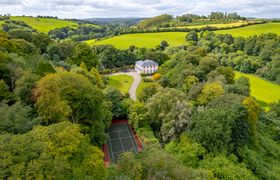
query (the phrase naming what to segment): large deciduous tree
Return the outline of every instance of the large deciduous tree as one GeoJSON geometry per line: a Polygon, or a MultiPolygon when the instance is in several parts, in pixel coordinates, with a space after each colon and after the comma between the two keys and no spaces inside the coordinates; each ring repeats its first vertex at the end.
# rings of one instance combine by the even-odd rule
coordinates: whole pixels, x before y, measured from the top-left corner
{"type": "Polygon", "coordinates": [[[192,106],[187,102],[186,97],[184,93],[178,90],[166,88],[161,90],[152,97],[147,104],[147,108],[150,119],[149,123],[156,132],[163,142],[167,142],[177,137],[186,127],[189,123],[192,110],[192,106]]]}
{"type": "Polygon", "coordinates": [[[37,96],[37,100],[36,104],[39,115],[43,117],[46,124],[50,124],[56,122],[62,121],[67,119],[74,123],[78,123],[82,125],[81,128],[84,132],[90,134],[91,140],[99,145],[103,143],[106,138],[105,129],[109,124],[111,118],[111,114],[108,110],[106,105],[104,96],[101,90],[97,87],[92,84],[88,79],[81,75],[71,72],[61,72],[63,73],[51,74],[47,75],[38,82],[36,92],[37,96]]]}

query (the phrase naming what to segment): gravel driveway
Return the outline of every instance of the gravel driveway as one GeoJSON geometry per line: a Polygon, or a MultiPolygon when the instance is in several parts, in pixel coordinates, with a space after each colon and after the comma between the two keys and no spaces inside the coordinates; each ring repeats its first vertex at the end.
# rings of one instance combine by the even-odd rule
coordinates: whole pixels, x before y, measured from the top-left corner
{"type": "Polygon", "coordinates": [[[137,72],[133,71],[128,71],[130,72],[119,72],[108,75],[108,76],[121,75],[127,75],[132,76],[134,80],[129,90],[129,92],[130,98],[134,100],[135,102],[137,99],[136,92],[139,85],[141,81],[141,74],[140,76],[137,72]]]}

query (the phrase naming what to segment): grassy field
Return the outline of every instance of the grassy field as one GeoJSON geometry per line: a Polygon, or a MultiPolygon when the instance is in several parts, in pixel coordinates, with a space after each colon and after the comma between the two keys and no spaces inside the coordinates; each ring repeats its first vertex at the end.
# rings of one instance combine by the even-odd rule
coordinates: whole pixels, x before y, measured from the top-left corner
{"type": "Polygon", "coordinates": [[[56,19],[46,18],[42,18],[26,17],[16,16],[12,16],[11,19],[14,20],[23,21],[27,24],[35,29],[36,29],[41,32],[46,33],[53,29],[58,28],[69,26],[72,27],[76,27],[78,26],[77,23],[69,21],[56,19]]]}
{"type": "MultiPolygon", "coordinates": [[[[223,28],[230,27],[240,27],[238,26],[249,24],[249,22],[245,21],[236,21],[238,22],[227,23],[223,23],[225,24],[221,23],[212,24],[198,25],[193,25],[187,26],[175,27],[178,28],[189,28],[193,29],[196,28],[211,27],[223,28]]],[[[161,29],[165,29],[167,28],[163,28],[161,29]]]]}
{"type": "Polygon", "coordinates": [[[235,76],[237,78],[241,76],[245,76],[245,77],[249,78],[251,87],[250,86],[251,92],[251,96],[255,97],[259,102],[261,106],[265,107],[269,103],[275,102],[279,100],[280,100],[280,85],[275,84],[258,77],[254,75],[241,73],[236,71],[235,76]]]}
{"type": "Polygon", "coordinates": [[[266,33],[275,33],[279,35],[280,35],[280,23],[267,23],[265,24],[261,24],[248,26],[234,29],[223,30],[215,31],[216,33],[225,34],[231,34],[234,36],[240,36],[247,37],[253,35],[258,35],[266,33]]]}
{"type": "MultiPolygon", "coordinates": [[[[165,32],[163,33],[146,33],[132,34],[128,34],[117,36],[107,39],[90,43],[93,45],[107,44],[111,44],[115,46],[116,48],[121,49],[127,49],[129,46],[134,45],[138,47],[142,47],[153,48],[158,45],[159,45],[162,40],[166,40],[170,45],[170,46],[174,46],[183,45],[185,42],[185,37],[187,33],[185,32],[165,32]]],[[[87,41],[88,43],[91,41],[87,41]]]]}
{"type": "Polygon", "coordinates": [[[128,93],[131,85],[133,81],[133,77],[132,77],[128,75],[116,75],[114,76],[110,76],[108,77],[109,79],[108,85],[114,87],[118,89],[122,92],[124,93],[128,93]]]}
{"type": "Polygon", "coordinates": [[[94,44],[96,40],[97,39],[92,39],[84,41],[91,46],[94,45],[94,44]]]}

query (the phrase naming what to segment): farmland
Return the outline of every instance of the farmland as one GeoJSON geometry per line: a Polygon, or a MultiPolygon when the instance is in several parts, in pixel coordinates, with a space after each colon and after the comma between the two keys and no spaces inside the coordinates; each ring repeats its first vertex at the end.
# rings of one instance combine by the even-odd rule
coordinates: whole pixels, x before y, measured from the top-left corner
{"type": "Polygon", "coordinates": [[[162,40],[166,40],[170,45],[170,46],[174,46],[183,45],[185,42],[185,37],[187,33],[185,32],[166,32],[162,33],[146,33],[132,34],[128,34],[117,36],[107,39],[95,42],[94,45],[107,44],[111,44],[115,46],[116,48],[121,49],[127,49],[129,46],[134,45],[138,47],[142,47],[153,48],[158,45],[159,45],[162,40]]]}
{"type": "Polygon", "coordinates": [[[280,85],[275,84],[260,78],[254,75],[241,73],[239,72],[235,72],[236,78],[239,78],[240,76],[244,76],[250,79],[250,84],[251,96],[255,97],[259,102],[261,105],[265,105],[267,103],[271,103],[280,100],[280,85]]]}
{"type": "MultiPolygon", "coordinates": [[[[142,47],[153,48],[157,45],[163,40],[165,40],[172,46],[184,45],[185,41],[186,32],[163,32],[159,33],[144,33],[132,34],[128,34],[117,36],[99,41],[91,40],[86,41],[88,44],[93,45],[110,44],[115,46],[116,48],[121,49],[127,49],[129,46],[134,45],[138,47],[142,47]]],[[[254,25],[238,28],[226,30],[224,30],[214,31],[217,33],[224,34],[228,33],[233,35],[234,36],[240,36],[247,37],[251,35],[259,35],[265,33],[270,33],[268,32],[280,34],[280,23],[265,23],[267,24],[262,24],[254,25]]],[[[226,25],[224,24],[219,24],[219,26],[226,25]]],[[[235,23],[230,23],[233,24],[235,23]]]]}
{"type": "Polygon", "coordinates": [[[128,93],[129,91],[129,89],[133,81],[133,77],[132,77],[128,75],[117,75],[113,76],[110,76],[108,77],[109,79],[108,85],[114,87],[118,89],[122,92],[124,93],[128,93]]]}
{"type": "Polygon", "coordinates": [[[77,23],[68,21],[66,20],[55,19],[49,18],[39,18],[29,17],[17,16],[14,16],[10,17],[12,20],[23,21],[30,26],[39,31],[44,33],[48,33],[51,30],[57,28],[65,27],[68,26],[73,27],[77,27],[77,23]]]}
{"type": "Polygon", "coordinates": [[[216,33],[223,34],[231,34],[234,36],[239,36],[248,37],[252,35],[258,35],[266,33],[275,33],[279,35],[280,35],[280,23],[268,23],[264,24],[261,24],[248,26],[239,28],[226,30],[222,30],[216,31],[216,33]]]}
{"type": "MultiPolygon", "coordinates": [[[[223,28],[234,27],[238,27],[242,25],[246,25],[250,23],[251,22],[243,21],[236,21],[238,22],[226,23],[217,23],[213,24],[197,25],[193,25],[185,26],[175,27],[178,29],[183,28],[181,29],[185,28],[189,28],[193,29],[197,28],[210,27],[223,28]]],[[[167,28],[160,28],[163,29],[169,29],[167,28]]]]}

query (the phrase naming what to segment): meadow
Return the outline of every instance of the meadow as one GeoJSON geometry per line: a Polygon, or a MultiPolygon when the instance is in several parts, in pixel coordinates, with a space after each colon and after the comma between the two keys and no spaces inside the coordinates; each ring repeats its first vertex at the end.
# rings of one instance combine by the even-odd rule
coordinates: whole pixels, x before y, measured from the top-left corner
{"type": "Polygon", "coordinates": [[[216,33],[221,34],[231,34],[234,36],[239,36],[248,37],[254,35],[258,35],[266,33],[275,33],[279,35],[280,35],[280,23],[267,23],[265,24],[261,24],[248,26],[239,28],[224,30],[215,31],[216,33]]]}
{"type": "Polygon", "coordinates": [[[118,89],[122,92],[124,93],[128,93],[131,85],[133,81],[133,77],[128,75],[117,75],[113,76],[108,76],[109,82],[108,80],[108,85],[114,87],[118,89]]]}
{"type": "Polygon", "coordinates": [[[267,106],[267,104],[274,102],[276,102],[280,100],[280,85],[275,84],[273,83],[251,74],[246,74],[239,72],[235,72],[235,78],[239,78],[240,76],[244,76],[250,79],[250,84],[251,96],[255,97],[257,99],[261,106],[267,106]]]}
{"type": "Polygon", "coordinates": [[[23,21],[30,26],[39,31],[44,33],[48,33],[51,30],[57,28],[65,27],[67,26],[75,28],[79,25],[77,23],[65,20],[56,19],[48,18],[40,18],[30,17],[24,16],[26,17],[20,16],[11,16],[13,17],[9,17],[13,20],[23,21]]]}
{"type": "MultiPolygon", "coordinates": [[[[186,32],[162,32],[160,33],[146,33],[130,34],[126,34],[98,41],[90,40],[86,41],[88,44],[93,45],[110,44],[114,46],[119,49],[127,49],[129,46],[134,45],[138,47],[142,47],[153,48],[158,45],[159,45],[162,40],[166,40],[171,46],[175,46],[184,45],[185,41],[186,32]]],[[[221,30],[215,31],[215,33],[226,34],[231,34],[234,36],[240,36],[247,37],[253,35],[258,35],[271,32],[280,35],[280,23],[268,23],[264,24],[252,25],[248,26],[239,28],[225,30],[221,30]]],[[[227,24],[219,24],[220,27],[227,24]]],[[[240,23],[239,21],[235,23],[240,23]]],[[[229,24],[234,24],[233,22],[229,24]]]]}
{"type": "MultiPolygon", "coordinates": [[[[223,28],[234,27],[238,27],[242,25],[246,25],[250,23],[251,22],[245,21],[236,21],[238,22],[226,23],[217,23],[213,24],[197,25],[193,25],[185,26],[175,27],[178,29],[183,28],[181,29],[185,28],[189,28],[193,29],[197,28],[210,27],[223,28]]],[[[167,28],[161,28],[164,29],[169,29],[167,28]]]]}
{"type": "MultiPolygon", "coordinates": [[[[132,34],[128,34],[117,36],[92,43],[93,45],[108,44],[114,45],[116,48],[121,49],[127,49],[129,46],[134,45],[138,47],[142,47],[153,48],[158,45],[159,45],[161,41],[166,40],[169,44],[171,46],[176,46],[183,45],[185,42],[185,37],[187,33],[185,32],[163,32],[161,33],[146,33],[132,34]]],[[[90,41],[85,41],[88,42],[90,41]]]]}

